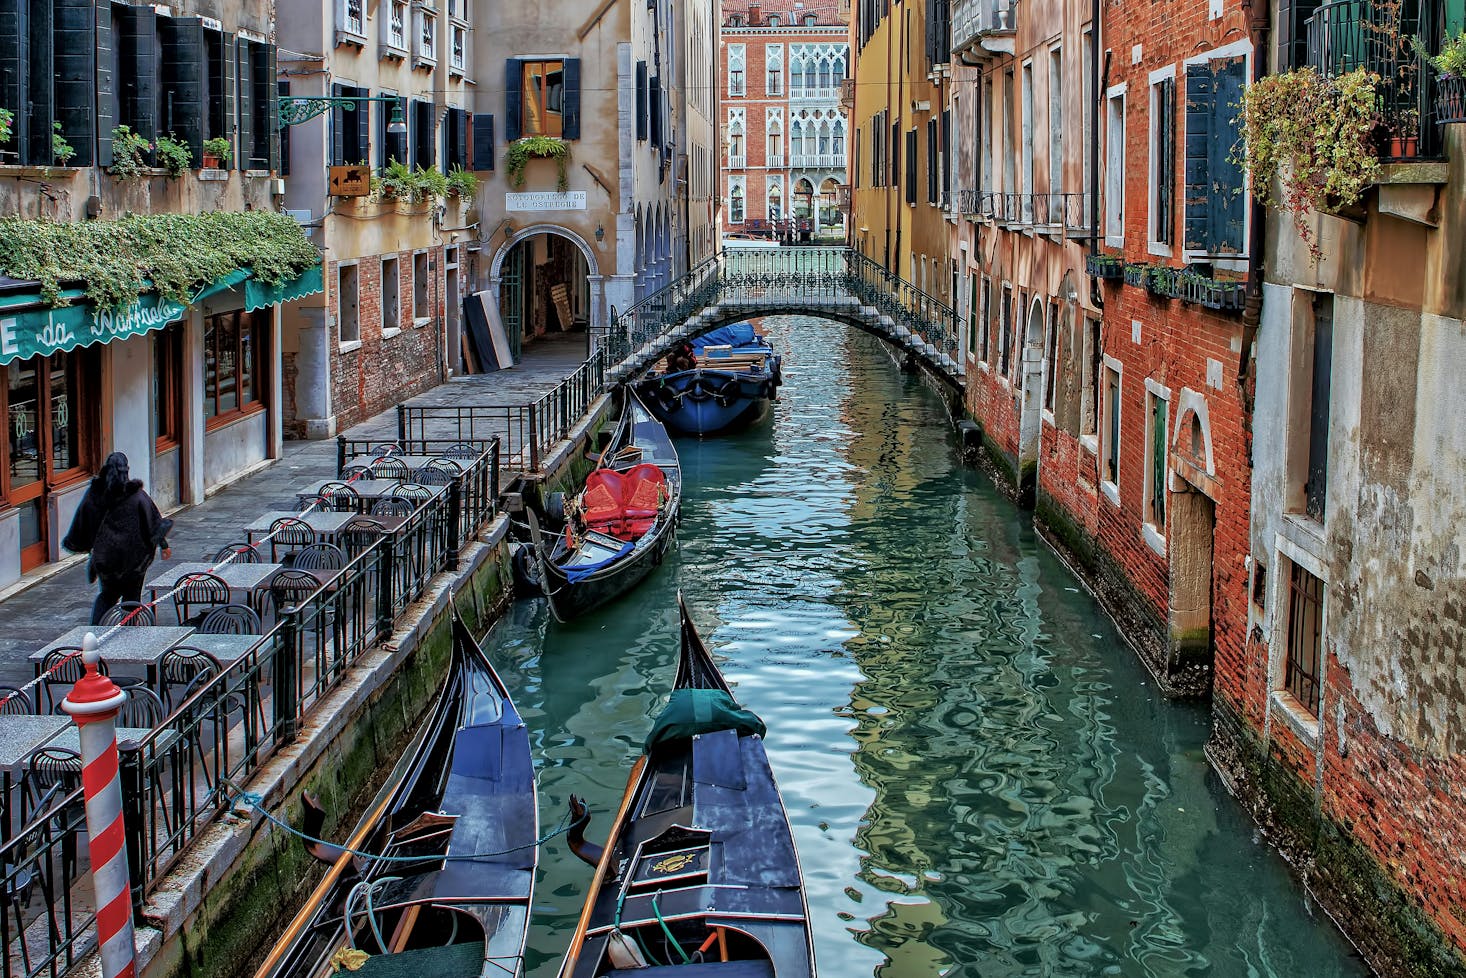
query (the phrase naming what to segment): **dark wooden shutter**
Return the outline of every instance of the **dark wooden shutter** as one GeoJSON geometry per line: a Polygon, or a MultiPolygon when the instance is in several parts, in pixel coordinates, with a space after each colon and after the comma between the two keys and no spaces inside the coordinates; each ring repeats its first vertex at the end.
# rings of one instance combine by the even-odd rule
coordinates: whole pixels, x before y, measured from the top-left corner
{"type": "MultiPolygon", "coordinates": [[[[332,105],[329,112],[331,152],[330,160],[332,165],[337,166],[344,165],[346,161],[344,157],[345,145],[346,114],[342,104],[338,101],[332,105]]],[[[333,98],[339,99],[344,98],[348,88],[340,84],[333,84],[331,92],[333,98]]]]}
{"type": "Polygon", "coordinates": [[[206,29],[204,33],[207,60],[207,116],[206,137],[232,139],[234,96],[234,34],[227,32],[218,32],[206,29]]]}
{"type": "MultiPolygon", "coordinates": [[[[373,103],[366,101],[359,101],[356,106],[355,152],[351,163],[364,163],[370,166],[371,154],[370,148],[371,138],[371,108],[373,103]]],[[[360,99],[364,100],[371,97],[370,88],[361,87],[356,89],[354,94],[360,99]]]]}
{"type": "Polygon", "coordinates": [[[383,134],[380,157],[380,165],[383,169],[392,161],[407,163],[408,159],[408,132],[392,134],[388,131],[395,106],[402,106],[402,122],[410,128],[410,104],[400,100],[394,103],[390,102],[377,103],[381,106],[381,130],[383,134]]]}
{"type": "MultiPolygon", "coordinates": [[[[26,112],[18,110],[29,102],[29,0],[0,0],[0,105],[11,109],[14,114],[12,143],[3,150],[12,151],[19,149],[22,157],[26,146],[29,119],[26,112]]],[[[14,162],[18,157],[6,156],[6,162],[14,162]]]]}
{"type": "Polygon", "coordinates": [[[163,18],[159,23],[159,35],[163,59],[163,130],[188,147],[195,164],[201,159],[206,110],[205,97],[206,56],[201,18],[163,18]]]}
{"type": "Polygon", "coordinates": [[[111,133],[117,122],[115,67],[116,51],[112,28],[111,0],[95,0],[94,7],[96,53],[95,70],[96,156],[95,165],[106,167],[113,163],[111,133]]]}
{"type": "MultiPolygon", "coordinates": [[[[279,175],[288,176],[290,172],[290,127],[282,127],[279,132],[280,158],[279,175]]],[[[277,97],[288,98],[290,93],[290,82],[280,80],[277,84],[277,97]]]]}
{"type": "Polygon", "coordinates": [[[261,45],[263,65],[256,82],[258,86],[257,97],[262,104],[261,119],[256,130],[264,134],[264,156],[271,171],[278,172],[280,161],[278,114],[279,110],[277,78],[277,47],[273,44],[261,45]]]}
{"type": "Polygon", "coordinates": [[[916,204],[917,196],[917,175],[918,157],[917,134],[916,129],[913,128],[906,133],[906,142],[905,146],[906,156],[905,164],[906,170],[905,199],[908,204],[916,204]]]}
{"type": "Polygon", "coordinates": [[[929,203],[937,203],[939,199],[938,149],[937,119],[931,118],[927,121],[926,144],[926,165],[927,199],[929,203]]]}
{"type": "Polygon", "coordinates": [[[648,70],[646,61],[637,61],[635,72],[636,96],[636,140],[645,141],[648,137],[648,70]]]}
{"type": "MultiPolygon", "coordinates": [[[[951,110],[943,110],[941,117],[940,148],[940,187],[943,192],[950,192],[951,188],[952,155],[951,140],[951,110]]],[[[1050,188],[1056,192],[1056,188],[1050,188]]]]}
{"type": "Polygon", "coordinates": [[[28,62],[24,65],[28,73],[28,102],[17,106],[17,121],[23,116],[27,117],[28,124],[23,136],[18,131],[15,138],[22,152],[22,162],[34,165],[51,165],[54,160],[52,145],[54,115],[53,82],[55,71],[53,46],[51,42],[54,26],[54,8],[48,3],[31,3],[29,22],[30,37],[28,62]]]}
{"type": "Polygon", "coordinates": [[[54,114],[75,153],[71,160],[72,166],[89,166],[93,164],[97,122],[95,93],[98,49],[95,34],[95,11],[93,0],[56,0],[54,28],[54,114]]]}
{"type": "Polygon", "coordinates": [[[435,166],[435,108],[432,102],[419,100],[412,101],[411,150],[411,164],[414,168],[419,167],[430,169],[435,166]]]}
{"type": "Polygon", "coordinates": [[[890,180],[888,186],[898,190],[901,185],[901,173],[903,145],[901,139],[899,118],[890,125],[890,141],[888,145],[888,151],[890,159],[890,180]]]}
{"type": "Polygon", "coordinates": [[[660,146],[662,138],[662,119],[660,110],[661,100],[661,82],[659,76],[652,76],[649,80],[649,96],[651,108],[650,121],[650,139],[654,146],[660,146]]]}
{"type": "Polygon", "coordinates": [[[151,141],[157,133],[158,79],[155,51],[156,39],[156,13],[152,7],[125,6],[113,8],[118,19],[119,31],[114,40],[118,47],[119,77],[114,81],[118,87],[121,116],[118,124],[126,124],[136,133],[151,141]]]}
{"type": "Polygon", "coordinates": [[[1238,118],[1241,112],[1240,104],[1246,86],[1245,59],[1240,56],[1213,61],[1213,115],[1209,146],[1210,196],[1209,205],[1210,249],[1213,254],[1239,254],[1245,250],[1244,232],[1246,201],[1241,165],[1234,159],[1234,150],[1241,138],[1238,118]]]}
{"type": "Polygon", "coordinates": [[[1185,201],[1184,216],[1184,246],[1186,250],[1203,251],[1208,250],[1209,180],[1208,164],[1211,142],[1211,129],[1215,105],[1213,77],[1210,66],[1204,63],[1186,66],[1186,120],[1184,186],[1185,201]]]}
{"type": "Polygon", "coordinates": [[[1156,167],[1157,181],[1155,202],[1154,235],[1157,242],[1170,245],[1174,236],[1175,159],[1176,155],[1175,136],[1175,80],[1167,77],[1156,85],[1156,142],[1157,160],[1156,167]]]}
{"type": "Polygon", "coordinates": [[[506,63],[505,114],[505,138],[509,143],[520,139],[522,129],[522,108],[524,63],[518,59],[508,59],[506,63]]]}
{"type": "Polygon", "coordinates": [[[254,142],[254,105],[255,95],[250,47],[250,42],[242,38],[236,38],[236,69],[238,146],[234,164],[236,169],[249,170],[254,142]]]}
{"type": "Polygon", "coordinates": [[[581,132],[581,58],[565,58],[563,64],[562,137],[567,140],[579,139],[581,132]]]}
{"type": "Polygon", "coordinates": [[[473,146],[473,170],[478,171],[494,171],[496,167],[495,123],[493,114],[474,114],[472,122],[473,146]]]}

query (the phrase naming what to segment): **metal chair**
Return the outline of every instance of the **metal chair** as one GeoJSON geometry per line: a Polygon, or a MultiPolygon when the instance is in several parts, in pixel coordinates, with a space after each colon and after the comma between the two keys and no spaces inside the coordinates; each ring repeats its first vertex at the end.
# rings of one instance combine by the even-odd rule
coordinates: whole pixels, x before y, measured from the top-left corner
{"type": "Polygon", "coordinates": [[[121,625],[126,626],[152,626],[156,624],[156,616],[153,606],[137,602],[123,601],[109,609],[103,616],[99,624],[103,626],[121,625]]]}
{"type": "Polygon", "coordinates": [[[403,453],[403,447],[397,443],[387,442],[376,444],[371,451],[373,455],[399,454],[403,453]]]}
{"type": "Polygon", "coordinates": [[[49,789],[59,788],[59,794],[68,794],[80,784],[82,771],[81,759],[77,753],[68,749],[53,746],[41,748],[30,755],[26,762],[27,769],[24,776],[25,792],[30,804],[28,814],[23,817],[27,822],[41,812],[44,798],[54,798],[57,793],[49,789]]]}
{"type": "Polygon", "coordinates": [[[389,498],[404,498],[413,502],[415,507],[429,501],[433,495],[433,490],[423,484],[405,482],[392,488],[389,494],[389,498]]]}
{"type": "Polygon", "coordinates": [[[185,575],[175,582],[173,600],[177,619],[180,624],[191,624],[210,610],[231,603],[232,591],[228,584],[216,575],[205,573],[185,575]]]}
{"type": "Polygon", "coordinates": [[[247,543],[231,543],[220,549],[215,555],[215,563],[226,561],[233,564],[246,563],[261,563],[261,556],[255,545],[247,543]]]}
{"type": "MultiPolygon", "coordinates": [[[[344,549],[349,558],[353,559],[369,548],[387,532],[382,524],[374,520],[363,517],[348,522],[336,535],[337,541],[344,549]]],[[[383,500],[378,502],[392,502],[408,507],[411,513],[411,504],[401,499],[383,500]]]]}
{"type": "Polygon", "coordinates": [[[207,679],[222,673],[222,664],[213,654],[201,649],[187,646],[178,646],[164,653],[159,665],[159,682],[171,711],[176,709],[188,695],[175,697],[173,692],[176,687],[190,688],[201,678],[207,679]]]}
{"type": "Polygon", "coordinates": [[[205,614],[197,627],[200,633],[214,635],[253,635],[264,634],[259,615],[250,607],[236,603],[230,603],[214,609],[205,614]]]}
{"type": "Polygon", "coordinates": [[[395,496],[380,497],[374,501],[370,511],[372,515],[407,517],[412,515],[418,504],[408,498],[395,496]]]}
{"type": "Polygon", "coordinates": [[[405,462],[396,458],[383,458],[372,463],[371,470],[372,478],[383,480],[405,480],[409,474],[409,470],[405,462]]]}
{"type": "MultiPolygon", "coordinates": [[[[69,687],[75,684],[85,673],[85,665],[81,654],[83,650],[79,647],[59,647],[48,653],[43,659],[41,667],[41,683],[46,695],[48,710],[54,712],[60,701],[54,691],[54,687],[62,686],[69,687]]],[[[104,675],[108,674],[106,661],[98,661],[99,672],[104,675]]]]}
{"type": "Polygon", "coordinates": [[[352,480],[369,477],[370,471],[370,467],[362,464],[351,464],[342,468],[340,472],[340,478],[344,480],[352,480]]]}
{"type": "Polygon", "coordinates": [[[277,572],[269,581],[268,588],[277,614],[287,608],[296,606],[302,601],[307,599],[321,587],[321,582],[314,576],[303,570],[291,568],[286,568],[277,572]]]}
{"type": "Polygon", "coordinates": [[[347,560],[341,549],[333,544],[317,543],[295,552],[291,567],[302,570],[339,570],[345,567],[347,560]]]}
{"type": "Polygon", "coordinates": [[[26,715],[34,713],[34,705],[26,691],[17,687],[6,685],[0,685],[0,715],[26,715]]]}
{"type": "Polygon", "coordinates": [[[460,442],[452,445],[440,453],[443,457],[454,459],[476,460],[483,455],[485,450],[479,446],[464,442],[460,442]]]}
{"type": "Polygon", "coordinates": [[[316,543],[316,532],[304,521],[290,517],[282,517],[271,524],[270,531],[271,559],[277,563],[283,553],[289,553],[316,543]]]}
{"type": "Polygon", "coordinates": [[[117,725],[123,727],[139,728],[153,730],[162,723],[167,714],[163,701],[155,692],[144,687],[136,687],[128,690],[126,699],[119,710],[117,725]]]}
{"type": "Polygon", "coordinates": [[[456,462],[450,459],[442,458],[435,458],[430,460],[412,474],[417,483],[427,486],[448,486],[463,473],[464,469],[456,462]]]}
{"type": "Polygon", "coordinates": [[[322,508],[329,511],[342,512],[355,512],[360,509],[361,501],[360,495],[355,488],[344,482],[334,481],[325,483],[320,487],[316,499],[324,501],[322,508]]]}

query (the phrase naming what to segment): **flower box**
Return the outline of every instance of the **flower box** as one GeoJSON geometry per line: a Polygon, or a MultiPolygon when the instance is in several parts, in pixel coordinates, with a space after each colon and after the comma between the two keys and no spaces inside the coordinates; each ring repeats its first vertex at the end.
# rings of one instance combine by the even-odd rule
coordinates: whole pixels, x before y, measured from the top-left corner
{"type": "Polygon", "coordinates": [[[1143,263],[1128,263],[1124,266],[1123,277],[1125,284],[1138,287],[1144,287],[1150,265],[1143,263]]]}
{"type": "Polygon", "coordinates": [[[1086,258],[1086,271],[1090,276],[1103,280],[1118,280],[1124,277],[1125,264],[1122,257],[1116,255],[1092,254],[1086,258]]]}

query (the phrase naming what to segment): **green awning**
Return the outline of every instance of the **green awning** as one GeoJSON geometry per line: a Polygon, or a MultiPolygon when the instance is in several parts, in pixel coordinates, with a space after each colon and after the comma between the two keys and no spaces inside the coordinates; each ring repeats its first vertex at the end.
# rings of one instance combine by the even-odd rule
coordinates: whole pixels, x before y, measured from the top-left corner
{"type": "MultiPolygon", "coordinates": [[[[135,336],[164,327],[182,317],[190,305],[160,298],[156,293],[144,293],[132,304],[119,310],[99,309],[85,301],[84,291],[74,289],[61,292],[70,305],[52,306],[43,303],[37,291],[0,297],[0,364],[135,336]]],[[[272,287],[254,279],[249,269],[237,269],[200,290],[193,298],[194,302],[244,284],[247,312],[278,302],[284,302],[324,291],[322,269],[318,263],[291,280],[272,287]]]]}

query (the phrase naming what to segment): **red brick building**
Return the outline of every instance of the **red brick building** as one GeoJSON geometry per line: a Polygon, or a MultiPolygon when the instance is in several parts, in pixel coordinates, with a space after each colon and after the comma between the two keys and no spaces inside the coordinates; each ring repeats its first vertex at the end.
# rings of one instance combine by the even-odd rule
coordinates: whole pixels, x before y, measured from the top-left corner
{"type": "Polygon", "coordinates": [[[719,48],[722,230],[772,235],[807,228],[811,233],[842,237],[846,217],[838,206],[838,187],[847,183],[848,118],[840,103],[840,87],[848,72],[848,5],[817,5],[794,0],[773,0],[760,4],[724,2],[719,48]]]}

